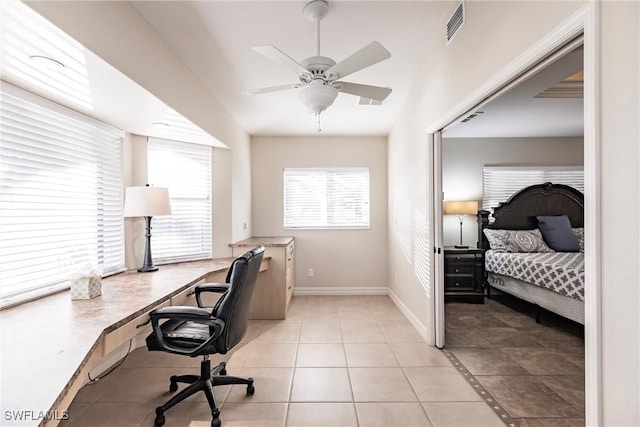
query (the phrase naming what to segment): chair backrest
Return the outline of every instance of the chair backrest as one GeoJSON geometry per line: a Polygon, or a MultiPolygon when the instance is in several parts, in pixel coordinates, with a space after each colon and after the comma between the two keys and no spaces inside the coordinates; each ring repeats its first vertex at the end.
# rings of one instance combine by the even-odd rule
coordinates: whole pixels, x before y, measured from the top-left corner
{"type": "Polygon", "coordinates": [[[227,275],[229,288],[214,309],[214,316],[225,321],[225,327],[223,333],[216,341],[215,345],[219,353],[225,353],[241,341],[245,334],[248,327],[249,312],[258,274],[264,253],[264,247],[258,247],[247,252],[234,260],[227,275]]]}

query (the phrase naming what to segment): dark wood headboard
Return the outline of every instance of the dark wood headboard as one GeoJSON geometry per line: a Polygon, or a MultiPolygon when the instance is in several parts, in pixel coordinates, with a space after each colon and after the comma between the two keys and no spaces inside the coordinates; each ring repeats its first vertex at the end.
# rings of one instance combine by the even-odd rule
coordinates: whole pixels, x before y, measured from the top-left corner
{"type": "Polygon", "coordinates": [[[521,230],[538,228],[536,216],[543,215],[567,215],[573,228],[584,227],[584,194],[569,185],[547,183],[535,185],[523,189],[511,196],[509,200],[496,207],[493,214],[495,221],[489,224],[489,211],[478,211],[478,243],[480,247],[488,249],[489,245],[483,232],[483,228],[521,230]]]}

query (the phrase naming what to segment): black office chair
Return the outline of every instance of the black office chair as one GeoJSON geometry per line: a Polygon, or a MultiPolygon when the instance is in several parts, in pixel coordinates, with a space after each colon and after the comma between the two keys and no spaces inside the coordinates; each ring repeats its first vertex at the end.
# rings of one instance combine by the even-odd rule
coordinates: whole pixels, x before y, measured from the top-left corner
{"type": "Polygon", "coordinates": [[[247,252],[233,261],[229,270],[224,284],[205,284],[196,287],[195,292],[199,307],[183,306],[165,307],[152,311],[150,315],[153,331],[146,339],[147,348],[151,351],[162,351],[194,357],[203,355],[200,375],[183,375],[171,377],[169,391],[174,393],[178,387],[178,382],[191,384],[156,410],[155,426],[163,426],[165,422],[164,412],[195,393],[201,391],[205,392],[212,414],[211,427],[221,427],[220,412],[215,403],[213,387],[220,385],[241,384],[247,385],[246,395],[254,395],[253,379],[226,376],[226,363],[222,362],[211,370],[209,354],[225,354],[241,341],[247,330],[250,305],[265,247],[258,247],[247,252]],[[215,292],[223,294],[213,308],[204,308],[200,297],[202,292],[215,292]]]}

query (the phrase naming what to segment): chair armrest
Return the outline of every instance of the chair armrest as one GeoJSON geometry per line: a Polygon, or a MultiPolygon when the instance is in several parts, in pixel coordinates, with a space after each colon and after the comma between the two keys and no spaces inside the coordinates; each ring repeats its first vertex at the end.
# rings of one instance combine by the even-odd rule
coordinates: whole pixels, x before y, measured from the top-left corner
{"type": "Polygon", "coordinates": [[[196,353],[211,342],[219,337],[224,329],[225,323],[223,320],[213,317],[210,310],[198,307],[184,306],[175,306],[171,307],[165,307],[154,310],[150,313],[150,316],[153,332],[160,345],[168,351],[180,354],[191,355],[196,353]],[[163,332],[159,321],[163,319],[182,321],[188,321],[209,326],[211,331],[211,337],[196,348],[190,350],[173,346],[165,341],[163,332]]]}
{"type": "Polygon", "coordinates": [[[225,293],[229,288],[229,284],[225,283],[204,283],[204,284],[196,286],[195,290],[196,300],[198,307],[204,307],[201,300],[201,293],[206,292],[225,293]]]}

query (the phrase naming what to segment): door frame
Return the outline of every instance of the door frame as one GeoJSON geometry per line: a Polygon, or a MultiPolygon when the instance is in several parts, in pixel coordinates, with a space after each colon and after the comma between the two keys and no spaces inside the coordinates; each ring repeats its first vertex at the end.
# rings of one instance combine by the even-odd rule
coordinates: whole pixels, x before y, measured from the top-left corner
{"type": "MultiPolygon", "coordinates": [[[[601,277],[600,176],[600,145],[599,50],[599,2],[588,2],[585,6],[532,46],[507,66],[493,76],[426,129],[428,143],[434,145],[434,136],[448,126],[466,116],[480,104],[556,51],[580,35],[584,37],[584,142],[585,197],[585,241],[589,242],[585,248],[585,393],[586,425],[602,425],[602,364],[601,291],[600,287],[601,277]]],[[[433,265],[441,258],[442,245],[435,237],[442,234],[442,216],[434,215],[441,210],[441,197],[433,201],[432,217],[433,265]]],[[[443,293],[436,293],[432,308],[435,318],[433,334],[437,337],[439,328],[444,334],[444,317],[437,314],[445,311],[443,293]]],[[[434,186],[441,179],[441,153],[430,146],[434,153],[431,167],[440,174],[439,178],[433,177],[434,186]]],[[[434,288],[444,287],[442,280],[436,273],[434,288]]],[[[438,194],[434,188],[434,196],[438,194]]]]}
{"type": "Polygon", "coordinates": [[[445,321],[444,298],[444,249],[442,219],[442,203],[444,195],[442,187],[442,132],[438,131],[429,135],[431,146],[430,150],[432,157],[432,175],[431,179],[432,185],[432,209],[434,221],[430,221],[433,225],[433,237],[434,249],[433,253],[434,279],[433,287],[434,291],[433,303],[434,323],[435,346],[442,349],[445,345],[445,321]]]}

